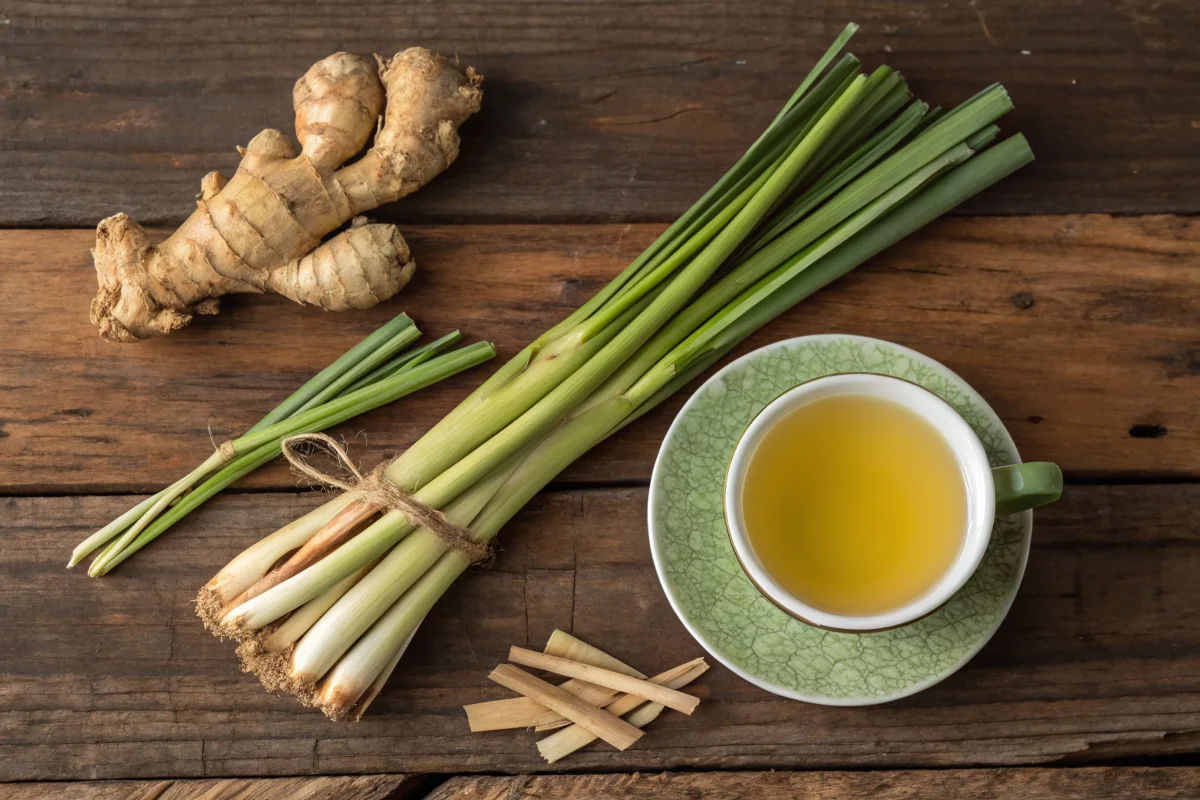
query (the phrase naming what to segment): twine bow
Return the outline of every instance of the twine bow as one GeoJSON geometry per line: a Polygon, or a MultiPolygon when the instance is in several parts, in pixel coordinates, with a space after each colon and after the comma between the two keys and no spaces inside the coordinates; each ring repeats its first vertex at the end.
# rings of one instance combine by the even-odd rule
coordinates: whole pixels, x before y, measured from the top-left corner
{"type": "Polygon", "coordinates": [[[462,552],[474,563],[485,562],[491,558],[490,547],[472,538],[470,530],[452,523],[439,511],[427,505],[386,478],[386,463],[381,463],[365,476],[358,470],[343,447],[330,437],[322,433],[304,433],[285,438],[282,443],[282,453],[296,471],[316,481],[359,495],[361,500],[384,509],[393,509],[402,512],[411,524],[431,530],[449,546],[462,552]],[[352,477],[346,481],[315,468],[299,450],[302,445],[309,445],[326,451],[348,471],[352,477]]]}

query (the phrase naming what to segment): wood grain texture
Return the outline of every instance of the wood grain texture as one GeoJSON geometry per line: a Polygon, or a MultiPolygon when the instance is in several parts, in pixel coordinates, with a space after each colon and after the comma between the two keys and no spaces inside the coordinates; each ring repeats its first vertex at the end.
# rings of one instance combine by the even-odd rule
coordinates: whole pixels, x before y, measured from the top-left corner
{"type": "Polygon", "coordinates": [[[145,223],[177,222],[191,212],[201,176],[213,169],[233,170],[235,149],[267,126],[292,132],[291,86],[310,64],[337,49],[388,54],[417,43],[460,57],[487,75],[484,110],[466,126],[460,163],[415,197],[376,214],[392,221],[669,221],[702,193],[754,139],[847,21],[863,25],[851,48],[871,67],[885,62],[904,73],[921,98],[951,106],[993,82],[1005,83],[1017,103],[1004,128],[1028,134],[1038,162],[964,207],[972,213],[1200,212],[1200,184],[1185,177],[1200,172],[1195,85],[1200,76],[1200,5],[1186,0],[979,0],[975,2],[836,0],[609,2],[426,0],[396,5],[378,0],[332,0],[328,2],[213,0],[132,5],[112,0],[21,0],[4,5],[0,38],[4,62],[0,93],[0,226],[89,226],[120,210],[145,223]]]}
{"type": "MultiPolygon", "coordinates": [[[[328,314],[272,297],[235,297],[218,318],[203,318],[172,337],[127,346],[102,342],[85,316],[95,284],[88,256],[89,231],[0,231],[0,487],[9,494],[155,491],[203,460],[214,442],[235,435],[364,335],[399,311],[407,309],[431,338],[461,326],[469,339],[492,339],[505,359],[579,305],[639,252],[661,228],[644,226],[477,226],[421,228],[410,237],[421,269],[399,299],[367,312],[328,314]]],[[[756,333],[736,354],[790,336],[837,331],[880,337],[915,348],[951,367],[977,388],[1005,420],[1026,459],[1055,460],[1072,476],[1200,476],[1200,221],[1175,217],[1070,216],[1015,219],[985,218],[943,220],[902,243],[756,333]]],[[[343,426],[342,433],[363,432],[350,451],[368,466],[407,447],[495,367],[486,365],[343,426]]],[[[645,481],[666,428],[688,393],[684,392],[567,470],[564,481],[645,481]]],[[[294,489],[298,480],[277,464],[247,481],[251,488],[294,489]]]]}
{"type": "Polygon", "coordinates": [[[403,800],[421,795],[419,787],[425,783],[423,779],[402,775],[365,775],[359,776],[272,778],[237,778],[200,780],[124,781],[100,781],[45,783],[23,783],[0,786],[0,796],[7,800],[403,800]]]}
{"type": "MultiPolygon", "coordinates": [[[[206,634],[190,607],[196,589],[236,552],[319,500],[311,494],[239,494],[223,498],[184,531],[156,544],[101,582],[61,568],[72,545],[128,503],[124,497],[7,498],[1,502],[4,544],[0,557],[0,780],[252,776],[400,772],[529,772],[546,770],[529,732],[469,733],[462,705],[512,696],[485,677],[515,643],[537,648],[559,627],[651,674],[703,654],[670,610],[649,561],[643,489],[553,491],[540,496],[498,538],[503,549],[494,569],[464,576],[424,623],[403,663],[361,724],[336,724],[286,698],[273,697],[237,668],[231,646],[206,634]]],[[[1064,501],[1038,512],[1026,581],[1007,620],[987,647],[963,670],[927,692],[871,709],[822,707],[775,698],[716,665],[687,690],[705,699],[693,717],[667,711],[624,754],[595,743],[555,765],[568,770],[875,768],[1025,765],[1197,752],[1200,727],[1200,484],[1148,486],[1069,486],[1064,501]]]]}
{"type": "Polygon", "coordinates": [[[1191,800],[1200,792],[1200,768],[1109,767],[1105,768],[842,772],[820,771],[809,772],[650,774],[618,775],[569,775],[502,777],[455,777],[440,785],[425,800],[696,800],[741,800],[748,797],[757,800],[862,800],[911,800],[915,798],[953,798],[957,800],[1127,800],[1191,800]]]}

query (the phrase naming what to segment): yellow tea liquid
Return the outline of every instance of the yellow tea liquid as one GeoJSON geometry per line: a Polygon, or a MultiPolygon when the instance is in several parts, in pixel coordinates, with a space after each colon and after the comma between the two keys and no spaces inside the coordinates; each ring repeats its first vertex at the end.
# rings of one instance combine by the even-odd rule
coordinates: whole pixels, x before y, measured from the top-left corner
{"type": "Polygon", "coordinates": [[[788,592],[810,605],[832,613],[865,615],[885,612],[910,602],[928,590],[949,568],[958,555],[966,529],[966,489],[955,455],[937,430],[910,410],[894,402],[862,395],[842,395],[816,399],[784,416],[764,435],[750,459],[743,488],[743,516],[748,537],[765,570],[788,592]]]}

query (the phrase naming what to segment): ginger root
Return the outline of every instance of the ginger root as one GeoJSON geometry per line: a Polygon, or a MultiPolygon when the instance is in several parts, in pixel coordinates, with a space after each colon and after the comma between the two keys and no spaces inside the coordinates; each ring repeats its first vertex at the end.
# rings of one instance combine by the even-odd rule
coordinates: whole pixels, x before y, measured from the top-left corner
{"type": "Polygon", "coordinates": [[[481,107],[481,76],[423,48],[410,48],[387,60],[376,56],[379,68],[359,56],[339,52],[317,63],[297,82],[293,94],[300,154],[283,132],[267,129],[251,139],[231,180],[214,171],[203,178],[196,210],[168,239],[154,246],[143,228],[122,212],[99,223],[93,257],[100,287],[91,305],[91,319],[105,339],[123,343],[167,334],[187,324],[194,314],[216,314],[222,294],[273,291],[300,303],[332,310],[368,308],[395,295],[408,281],[415,267],[403,239],[393,225],[369,224],[357,215],[414,192],[454,162],[459,150],[458,126],[481,107]],[[375,130],[372,148],[354,163],[341,166],[365,146],[375,130]],[[353,219],[351,226],[322,244],[323,238],[353,219]]]}

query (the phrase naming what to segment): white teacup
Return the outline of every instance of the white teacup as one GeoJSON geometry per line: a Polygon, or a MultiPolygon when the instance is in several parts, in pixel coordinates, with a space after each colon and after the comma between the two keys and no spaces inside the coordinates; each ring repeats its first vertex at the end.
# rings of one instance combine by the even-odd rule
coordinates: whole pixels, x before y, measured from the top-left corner
{"type": "Polygon", "coordinates": [[[811,624],[833,630],[859,632],[878,631],[905,625],[935,611],[961,589],[978,567],[986,551],[995,517],[1054,502],[1061,494],[1061,472],[1057,466],[1046,461],[991,468],[982,444],[966,421],[944,400],[918,385],[893,377],[870,373],[831,375],[799,385],[774,400],[752,421],[738,443],[726,475],[724,491],[725,519],[734,550],[749,578],[767,598],[789,614],[811,624]],[[837,395],[867,395],[899,404],[924,419],[943,437],[957,460],[965,486],[967,511],[960,552],[946,572],[925,592],[907,604],[881,613],[860,615],[840,614],[814,607],[786,591],[770,575],[756,556],[746,531],[742,507],[744,481],[749,462],[759,442],[786,415],[811,401],[837,395]]]}

